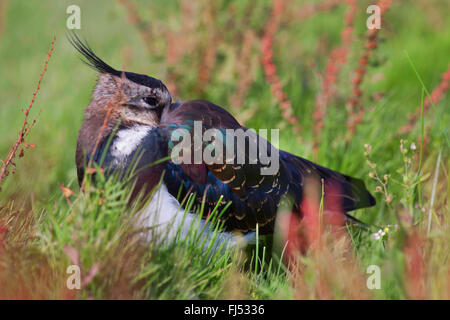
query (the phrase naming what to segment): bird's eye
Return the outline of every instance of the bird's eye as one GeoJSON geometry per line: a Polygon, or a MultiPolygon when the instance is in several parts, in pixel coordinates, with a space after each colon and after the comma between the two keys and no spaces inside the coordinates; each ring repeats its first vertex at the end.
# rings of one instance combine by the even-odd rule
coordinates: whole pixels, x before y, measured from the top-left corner
{"type": "Polygon", "coordinates": [[[157,99],[149,96],[147,98],[146,96],[143,100],[149,105],[152,106],[156,106],[158,102],[157,99]]]}

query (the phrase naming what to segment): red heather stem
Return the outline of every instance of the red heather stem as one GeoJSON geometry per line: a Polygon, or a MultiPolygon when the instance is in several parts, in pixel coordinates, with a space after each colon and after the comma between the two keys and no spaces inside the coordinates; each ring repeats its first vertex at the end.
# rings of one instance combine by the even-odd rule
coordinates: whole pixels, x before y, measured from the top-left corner
{"type": "MultiPolygon", "coordinates": [[[[244,102],[247,92],[254,80],[253,74],[249,68],[252,58],[252,51],[257,38],[253,30],[249,29],[245,33],[243,37],[242,45],[240,49],[239,56],[240,58],[237,63],[237,75],[238,83],[236,87],[236,91],[230,99],[231,106],[234,111],[238,111],[242,106],[244,102]]],[[[242,120],[242,118],[241,121],[246,122],[242,120]]]]}
{"type": "Polygon", "coordinates": [[[282,116],[293,126],[292,129],[294,133],[299,134],[301,130],[299,123],[298,125],[299,119],[294,114],[291,104],[286,94],[283,90],[282,82],[277,74],[277,70],[273,60],[273,48],[272,50],[274,36],[279,26],[279,22],[283,12],[285,4],[285,0],[275,0],[273,3],[272,12],[265,28],[265,33],[262,40],[261,53],[262,51],[262,62],[267,82],[270,84],[271,92],[276,99],[282,112],[282,116]]]}
{"type": "Polygon", "coordinates": [[[217,16],[218,12],[214,2],[208,2],[208,5],[204,8],[203,13],[203,18],[205,25],[208,31],[208,39],[205,46],[203,50],[202,57],[201,61],[198,67],[198,77],[197,90],[199,93],[203,93],[205,87],[208,83],[210,79],[216,59],[217,53],[217,49],[221,40],[221,33],[217,29],[217,16]]]}
{"type": "MultiPolygon", "coordinates": [[[[353,86],[351,99],[350,97],[347,104],[349,113],[347,127],[350,134],[354,134],[356,131],[357,125],[362,122],[365,111],[361,102],[363,92],[360,88],[362,82],[367,71],[368,61],[374,49],[376,49],[378,45],[378,34],[380,29],[372,29],[367,32],[367,39],[365,43],[365,49],[363,53],[360,57],[358,66],[355,71],[355,75],[353,79],[352,86],[353,86]]],[[[380,15],[382,18],[383,15],[390,7],[392,0],[379,0],[377,4],[380,8],[380,15]]]]}
{"type": "Polygon", "coordinates": [[[425,243],[423,238],[414,230],[411,234],[407,235],[405,247],[404,246],[403,251],[405,262],[405,284],[407,296],[410,299],[424,299],[426,296],[426,287],[425,282],[427,278],[426,275],[426,266],[424,253],[425,249],[425,243]]]}
{"type": "Polygon", "coordinates": [[[180,21],[181,25],[178,31],[167,31],[165,35],[167,44],[165,57],[167,72],[167,86],[173,97],[177,96],[180,93],[176,84],[179,76],[177,67],[182,57],[188,52],[193,52],[197,50],[192,47],[197,43],[197,39],[193,37],[195,30],[198,26],[198,20],[191,18],[197,14],[194,10],[192,1],[186,0],[182,0],[180,3],[181,10],[180,15],[180,21]]]}
{"type": "Polygon", "coordinates": [[[314,127],[314,143],[313,150],[316,157],[320,149],[318,143],[323,126],[323,121],[326,115],[326,110],[330,102],[336,93],[335,85],[342,66],[347,62],[347,58],[353,38],[354,20],[358,7],[355,0],[347,0],[348,8],[345,15],[345,26],[341,33],[341,45],[330,52],[329,59],[325,71],[325,75],[322,80],[322,88],[320,93],[316,97],[316,107],[313,116],[315,122],[314,127]]]}
{"type": "MultiPolygon", "coordinates": [[[[152,47],[152,41],[153,33],[150,25],[145,22],[140,15],[138,8],[135,3],[127,0],[117,0],[126,9],[128,17],[129,22],[136,28],[144,43],[147,52],[150,56],[154,55],[154,47],[152,47]]],[[[175,43],[178,44],[175,38],[175,35],[169,32],[166,32],[167,45],[168,47],[166,57],[166,64],[170,66],[174,64],[178,58],[178,50],[175,55],[175,43]]],[[[168,88],[172,95],[177,95],[178,91],[175,85],[175,81],[176,75],[172,70],[169,69],[167,77],[168,78],[167,83],[168,88]]],[[[181,8],[184,8],[183,4],[181,8]]]]}
{"type": "Polygon", "coordinates": [[[139,11],[136,5],[132,2],[125,0],[119,0],[119,3],[124,6],[126,10],[128,15],[128,19],[130,22],[138,31],[143,40],[149,55],[153,54],[151,44],[152,34],[151,30],[142,19],[139,14],[139,11]]]}
{"type": "MultiPolygon", "coordinates": [[[[0,168],[0,183],[4,181],[9,174],[8,169],[9,166],[12,166],[14,172],[15,165],[14,161],[18,149],[22,146],[26,148],[34,148],[33,144],[30,145],[26,143],[25,139],[36,122],[36,118],[29,125],[28,120],[29,114],[34,103],[35,99],[40,87],[43,77],[46,72],[48,63],[53,51],[56,38],[54,38],[51,43],[50,49],[47,55],[43,70],[38,81],[37,87],[34,92],[30,103],[27,109],[22,111],[25,115],[23,123],[21,128],[19,132],[19,136],[14,144],[11,149],[6,159],[7,160],[1,160],[2,164],[0,168]]],[[[18,157],[22,157],[24,153],[24,149],[22,148],[18,157]]]]}

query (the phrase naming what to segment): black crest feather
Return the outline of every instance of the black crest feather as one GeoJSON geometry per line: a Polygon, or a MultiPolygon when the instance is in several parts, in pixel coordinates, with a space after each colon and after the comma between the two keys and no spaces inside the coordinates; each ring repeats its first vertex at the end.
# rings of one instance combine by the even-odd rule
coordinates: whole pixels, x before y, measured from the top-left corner
{"type": "Polygon", "coordinates": [[[106,73],[111,74],[117,76],[121,76],[121,72],[113,68],[97,56],[86,41],[83,42],[78,36],[75,32],[66,35],[69,41],[72,45],[86,60],[81,59],[85,64],[101,73],[106,73]]]}
{"type": "MultiPolygon", "coordinates": [[[[75,32],[67,34],[68,40],[72,45],[84,58],[82,62],[100,73],[105,73],[120,77],[122,76],[123,71],[120,71],[113,68],[97,56],[93,51],[89,45],[86,40],[82,41],[75,32]]],[[[126,78],[138,84],[150,87],[151,88],[164,88],[167,92],[167,89],[163,83],[159,80],[146,75],[129,72],[124,72],[126,78]]]]}

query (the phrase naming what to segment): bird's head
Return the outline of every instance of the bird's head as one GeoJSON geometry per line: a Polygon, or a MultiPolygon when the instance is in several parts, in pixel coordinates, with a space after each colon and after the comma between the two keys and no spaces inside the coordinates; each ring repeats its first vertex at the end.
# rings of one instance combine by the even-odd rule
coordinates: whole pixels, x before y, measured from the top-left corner
{"type": "Polygon", "coordinates": [[[171,104],[172,98],[166,86],[159,80],[146,75],[116,70],[103,61],[95,54],[87,43],[83,43],[74,33],[69,37],[69,41],[84,58],[83,62],[94,69],[99,72],[97,84],[93,92],[91,108],[90,112],[100,111],[104,112],[109,107],[113,107],[113,111],[121,117],[123,121],[127,122],[154,125],[159,121],[163,109],[171,104]]]}

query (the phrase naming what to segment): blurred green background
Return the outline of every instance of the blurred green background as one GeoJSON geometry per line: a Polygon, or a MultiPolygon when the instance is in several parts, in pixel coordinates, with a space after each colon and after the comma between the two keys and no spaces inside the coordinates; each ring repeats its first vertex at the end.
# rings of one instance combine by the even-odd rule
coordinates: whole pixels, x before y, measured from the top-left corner
{"type": "MultiPolygon", "coordinates": [[[[0,158],[4,159],[15,140],[23,120],[21,109],[28,106],[40,75],[52,38],[56,36],[55,48],[32,110],[32,116],[40,115],[26,142],[37,145],[34,149],[26,150],[25,156],[17,161],[17,173],[5,181],[0,196],[27,205],[49,201],[57,194],[61,183],[77,188],[74,158],[77,134],[96,79],[95,72],[84,66],[66,38],[67,6],[75,4],[81,8],[81,29],[77,33],[86,39],[97,54],[115,68],[147,74],[167,82],[170,73],[178,90],[176,95],[184,100],[203,98],[227,108],[240,120],[246,120],[247,128],[280,128],[280,147],[334,169],[369,180],[367,176],[369,169],[364,163],[364,143],[370,143],[381,172],[394,172],[403,163],[398,149],[401,136],[417,141],[419,126],[407,136],[397,135],[398,129],[407,122],[407,116],[420,105],[421,87],[404,53],[409,54],[430,93],[441,81],[441,76],[448,68],[450,53],[450,21],[447,17],[450,7],[449,1],[395,1],[383,20],[378,48],[374,50],[367,73],[362,84],[365,119],[349,144],[345,143],[347,115],[345,105],[351,94],[351,79],[364,46],[367,14],[365,10],[371,1],[358,1],[359,8],[355,22],[355,36],[347,62],[339,75],[336,99],[330,104],[319,144],[320,150],[315,160],[312,153],[315,99],[319,92],[329,52],[340,44],[346,6],[344,1],[303,19],[305,4],[319,4],[327,1],[288,1],[273,43],[274,61],[285,92],[302,127],[300,143],[294,136],[287,121],[283,119],[277,101],[272,95],[261,64],[261,39],[272,8],[271,1],[195,1],[125,1],[75,1],[1,0],[0,63],[0,158]],[[240,63],[245,33],[250,30],[255,39],[250,46],[250,57],[244,66],[251,79],[240,105],[233,105],[232,97],[237,92],[242,75],[240,63]],[[136,11],[142,21],[135,22],[127,3],[136,11]],[[176,63],[170,63],[168,56],[171,51],[177,56],[176,63]],[[381,99],[375,99],[373,94],[380,94],[381,99]],[[209,72],[204,79],[201,72],[209,72]]],[[[443,144],[445,132],[449,122],[449,95],[438,102],[437,113],[429,109],[425,119],[429,139],[426,154],[434,157],[443,144]]],[[[374,190],[375,184],[369,183],[369,188],[374,190]]]]}

